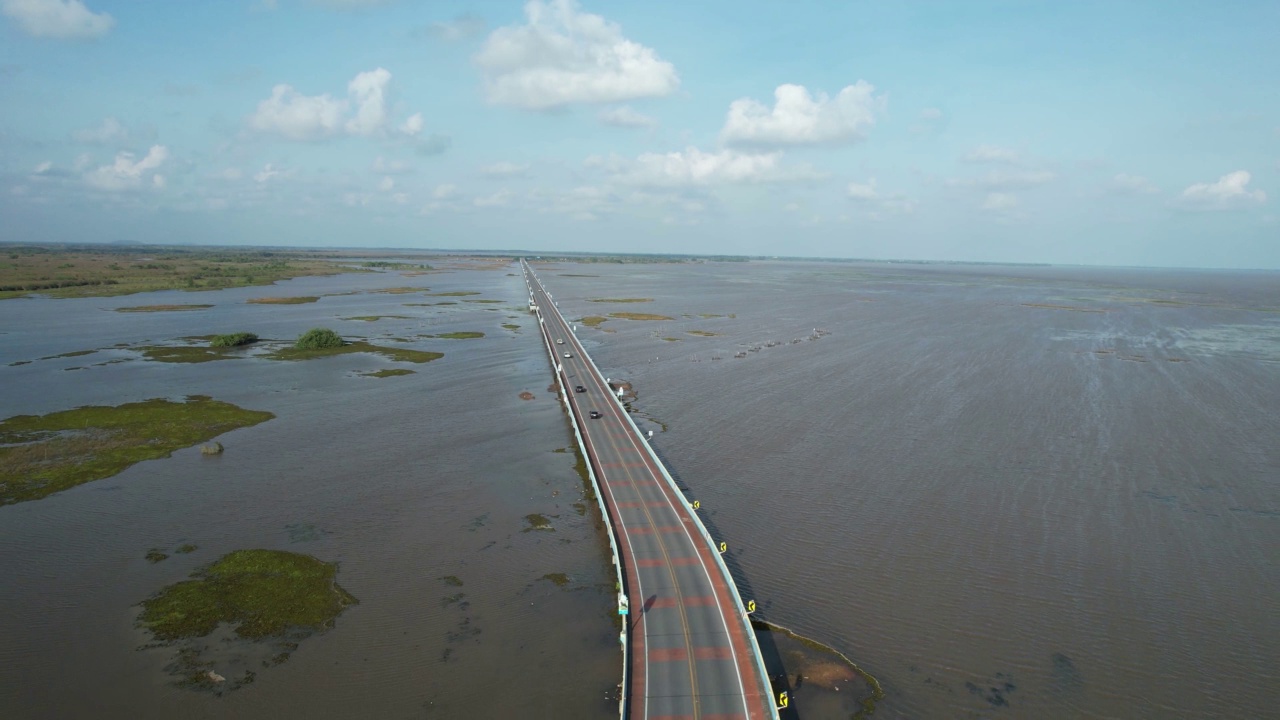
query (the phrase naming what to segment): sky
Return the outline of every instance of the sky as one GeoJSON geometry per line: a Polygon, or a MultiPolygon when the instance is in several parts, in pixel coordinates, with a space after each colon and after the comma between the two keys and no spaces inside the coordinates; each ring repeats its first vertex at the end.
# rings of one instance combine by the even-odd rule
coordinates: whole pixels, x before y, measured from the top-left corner
{"type": "Polygon", "coordinates": [[[1280,3],[1270,0],[851,2],[716,0],[697,2],[370,0],[0,0],[0,242],[121,242],[669,253],[1280,269],[1280,3]]]}

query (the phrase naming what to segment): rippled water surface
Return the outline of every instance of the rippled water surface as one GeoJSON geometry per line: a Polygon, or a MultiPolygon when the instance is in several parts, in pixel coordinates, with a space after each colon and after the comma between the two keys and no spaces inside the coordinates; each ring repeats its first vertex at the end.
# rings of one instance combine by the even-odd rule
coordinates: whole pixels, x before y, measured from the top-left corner
{"type": "MultiPolygon", "coordinates": [[[[726,540],[739,582],[768,618],[836,647],[882,681],[887,696],[874,717],[1107,718],[1272,718],[1280,691],[1280,569],[1280,275],[1257,273],[755,262],[670,265],[539,265],[539,274],[567,317],[643,311],[672,320],[612,320],[578,331],[601,369],[635,384],[635,407],[674,474],[701,503],[712,532],[726,540]],[[628,297],[653,301],[617,305],[590,300],[628,297]]],[[[274,287],[82,300],[0,301],[0,416],[197,393],[275,413],[277,419],[223,436],[225,455],[206,459],[193,448],[39,501],[0,508],[0,692],[6,717],[153,717],[608,718],[620,667],[612,617],[612,570],[594,518],[571,507],[582,499],[568,432],[513,265],[418,276],[385,273],[293,280],[274,287]],[[340,563],[339,582],[361,601],[279,667],[262,670],[253,685],[221,697],[175,688],[164,671],[172,651],[136,648],[148,639],[133,627],[139,601],[226,552],[250,546],[295,550],[340,563]],[[284,340],[318,324],[380,344],[446,352],[444,360],[413,366],[360,354],[296,363],[246,359],[187,365],[148,362],[126,347],[241,329],[284,340]],[[121,315],[112,308],[158,303],[213,303],[209,311],[121,315]],[[314,305],[262,306],[243,302],[264,295],[322,295],[314,305]],[[478,291],[466,298],[370,292],[420,284],[433,292],[478,291]],[[143,555],[186,542],[201,548],[151,566],[143,555]],[[415,375],[376,379],[357,374],[387,367],[413,368],[415,375]],[[524,532],[531,512],[550,517],[555,531],[524,532]],[[487,335],[474,341],[420,336],[475,329],[487,335]],[[341,318],[392,314],[410,317],[366,322],[341,318]],[[567,574],[564,588],[542,576],[567,574]]]]}
{"type": "Polygon", "coordinates": [[[547,267],[539,273],[568,316],[640,311],[672,317],[671,321],[608,320],[598,330],[580,329],[599,365],[635,383],[638,409],[669,428],[654,441],[681,479],[701,501],[768,617],[838,647],[882,681],[888,695],[876,717],[1163,718],[1274,718],[1280,690],[1280,567],[1280,275],[1273,273],[779,263],[547,267]],[[654,298],[623,306],[589,299],[654,298]]]}

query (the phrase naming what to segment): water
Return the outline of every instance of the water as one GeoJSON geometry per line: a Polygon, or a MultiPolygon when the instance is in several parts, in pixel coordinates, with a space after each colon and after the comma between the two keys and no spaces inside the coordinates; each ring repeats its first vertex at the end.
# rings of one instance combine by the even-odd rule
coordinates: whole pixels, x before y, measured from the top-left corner
{"type": "Polygon", "coordinates": [[[582,329],[600,366],[635,383],[639,409],[670,428],[655,443],[709,512],[768,617],[837,646],[882,681],[888,694],[876,717],[1033,717],[1037,718],[1274,717],[1280,655],[1280,570],[1280,274],[1122,270],[755,263],[748,265],[609,267],[539,272],[568,316],[639,310],[675,317],[672,322],[607,321],[614,334],[582,329]],[[586,302],[601,297],[653,297],[655,302],[622,307],[586,302]],[[689,336],[688,329],[721,333],[715,337],[689,336]]]}
{"type": "MultiPolygon", "coordinates": [[[[209,459],[193,448],[48,498],[0,508],[0,715],[7,718],[332,717],[608,717],[617,711],[605,698],[617,682],[622,664],[611,616],[613,573],[591,515],[579,516],[570,506],[582,494],[571,453],[555,453],[571,442],[532,320],[522,309],[523,285],[505,269],[405,278],[396,273],[300,279],[272,288],[82,300],[29,300],[0,302],[2,414],[41,413],[81,405],[202,394],[278,415],[274,421],[221,436],[226,453],[209,459]],[[174,658],[172,649],[135,650],[149,638],[134,627],[138,602],[228,551],[252,546],[297,551],[340,563],[339,582],[361,602],[338,617],[333,631],[307,639],[284,665],[259,671],[255,684],[220,697],[174,688],[164,668],[174,658]],[[139,361],[96,364],[137,355],[113,348],[85,356],[38,360],[58,353],[248,329],[266,338],[291,338],[317,324],[393,346],[390,336],[408,337],[407,347],[446,352],[445,358],[423,365],[399,365],[365,354],[295,363],[247,359],[185,365],[139,361]],[[503,304],[464,303],[461,298],[366,293],[324,298],[312,305],[262,306],[242,304],[249,297],[317,294],[420,284],[441,291],[474,290],[503,304]],[[108,308],[161,303],[217,303],[202,312],[119,314],[108,308]],[[142,557],[153,546],[169,551],[187,541],[200,549],[151,566],[142,557]],[[555,532],[525,532],[525,514],[551,515],[555,532]],[[479,340],[420,339],[415,335],[469,330],[486,332],[479,340]],[[376,379],[355,374],[392,366],[416,369],[416,375],[376,379]],[[339,316],[409,314],[413,320],[341,321],[339,316]],[[541,577],[564,572],[572,581],[562,589],[541,577]],[[455,306],[407,307],[403,303],[457,301],[455,306]],[[455,588],[440,579],[451,574],[464,582],[455,588]],[[463,603],[444,603],[461,591],[463,603]]],[[[235,663],[234,648],[221,659],[235,663]]]]}
{"type": "MultiPolygon", "coordinates": [[[[611,321],[578,332],[604,373],[634,382],[642,426],[730,547],[730,564],[764,616],[836,647],[880,679],[888,695],[874,717],[1245,718],[1274,716],[1280,643],[1280,571],[1280,275],[1252,273],[757,262],[746,264],[536,266],[567,318],[626,311],[666,314],[674,321],[611,321]],[[650,296],[651,303],[606,305],[588,299],[650,296]]],[[[570,508],[581,496],[566,425],[513,266],[408,277],[395,273],[299,279],[275,287],[81,300],[11,300],[0,305],[0,416],[197,393],[278,414],[276,419],[220,438],[228,451],[215,459],[189,449],[43,500],[0,508],[0,687],[6,717],[612,717],[620,665],[612,620],[612,570],[593,519],[570,508]],[[136,651],[148,638],[133,627],[137,602],[224,553],[247,546],[296,550],[341,563],[339,582],[362,601],[251,686],[220,698],[171,687],[165,649],[136,651]],[[395,365],[367,354],[295,363],[247,360],[181,365],[146,362],[114,346],[241,330],[286,339],[319,324],[380,343],[447,352],[411,376],[372,380],[356,373],[395,365]],[[461,302],[468,298],[358,293],[295,306],[246,306],[245,298],[358,291],[420,284],[434,291],[477,290],[500,305],[461,302]],[[121,315],[110,308],[158,303],[216,303],[209,311],[121,315]],[[150,566],[142,556],[184,542],[201,548],[150,566]],[[529,513],[550,515],[557,532],[522,532],[529,513]],[[448,341],[418,335],[481,329],[484,339],[448,341]],[[367,323],[337,318],[377,314],[413,316],[367,323]],[[573,578],[564,590],[540,577],[558,571],[573,578]],[[93,356],[37,359],[93,348],[93,356]],[[470,605],[443,603],[459,591],[470,605]]]]}

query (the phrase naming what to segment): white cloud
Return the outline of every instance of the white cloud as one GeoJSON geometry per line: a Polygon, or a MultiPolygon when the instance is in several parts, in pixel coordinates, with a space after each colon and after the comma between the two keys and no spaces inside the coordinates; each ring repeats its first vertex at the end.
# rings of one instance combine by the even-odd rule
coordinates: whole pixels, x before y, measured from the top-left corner
{"type": "Polygon", "coordinates": [[[850,200],[869,210],[873,216],[878,217],[882,212],[899,213],[909,213],[914,210],[915,202],[901,194],[884,195],[880,193],[876,179],[871,177],[867,183],[851,183],[847,186],[846,195],[850,200]]]}
{"type": "Polygon", "coordinates": [[[481,18],[468,14],[463,14],[450,21],[442,22],[431,22],[426,29],[427,33],[433,38],[447,42],[456,42],[477,36],[485,30],[486,24],[481,18]]]}
{"type": "Polygon", "coordinates": [[[265,183],[273,178],[287,176],[286,172],[276,167],[271,163],[266,163],[262,170],[255,174],[253,178],[259,184],[265,183]]]}
{"type": "Polygon", "coordinates": [[[491,195],[474,198],[473,203],[476,207],[504,207],[508,205],[511,197],[511,191],[503,189],[491,195]]]}
{"type": "Polygon", "coordinates": [[[493,178],[508,178],[525,176],[529,169],[529,165],[525,164],[518,164],[504,161],[485,166],[480,169],[481,174],[493,178]]]}
{"type": "Polygon", "coordinates": [[[414,170],[411,164],[402,160],[387,160],[378,155],[371,167],[373,173],[383,175],[399,175],[411,173],[414,170]]]}
{"type": "Polygon", "coordinates": [[[156,174],[152,176],[152,182],[153,186],[157,189],[163,189],[166,185],[166,180],[164,176],[160,174],[156,174]]]}
{"type": "Polygon", "coordinates": [[[84,174],[83,178],[86,183],[98,189],[113,191],[125,190],[139,187],[145,177],[152,173],[167,160],[169,154],[166,146],[156,145],[151,147],[147,155],[140,160],[134,161],[134,153],[124,152],[118,153],[113,164],[101,166],[84,174]]]}
{"type": "Polygon", "coordinates": [[[623,182],[643,186],[664,187],[701,186],[728,183],[756,183],[813,180],[821,178],[821,174],[807,166],[784,167],[780,163],[783,153],[775,152],[758,154],[727,150],[711,153],[690,147],[685,150],[666,153],[644,153],[631,163],[615,156],[607,158],[588,157],[587,166],[601,169],[623,182]]]}
{"type": "MultiPolygon", "coordinates": [[[[262,101],[248,120],[248,126],[255,131],[298,141],[314,141],[333,137],[344,133],[355,136],[384,136],[389,135],[387,105],[387,95],[392,76],[386,69],[380,67],[373,70],[359,73],[348,83],[346,99],[337,99],[328,94],[304,96],[288,84],[277,84],[268,99],[262,101]]],[[[416,112],[394,131],[405,136],[414,136],[421,132],[425,124],[421,114],[416,112]]]]}
{"type": "Polygon", "coordinates": [[[1049,183],[1056,179],[1056,175],[1052,171],[1040,170],[1008,170],[1006,171],[993,171],[984,176],[965,178],[953,178],[946,181],[947,185],[954,187],[972,187],[991,192],[999,192],[1033,187],[1049,183]]]}
{"type": "Polygon", "coordinates": [[[47,173],[52,167],[52,161],[45,161],[40,163],[33,168],[33,173],[38,175],[47,173]]]}
{"type": "Polygon", "coordinates": [[[874,86],[860,80],[857,84],[844,87],[834,99],[820,92],[815,99],[804,86],[789,84],[780,85],[775,91],[775,104],[772,109],[751,98],[738,99],[731,103],[721,137],[724,143],[771,145],[851,142],[864,139],[865,131],[875,124],[875,114],[883,104],[883,99],[873,96],[874,86]]]}
{"type": "Polygon", "coordinates": [[[1138,194],[1151,194],[1158,193],[1160,189],[1144,177],[1132,175],[1124,173],[1120,173],[1114,177],[1111,184],[1113,188],[1123,193],[1138,194]]]}
{"type": "Polygon", "coordinates": [[[444,200],[451,199],[457,196],[457,187],[452,184],[442,184],[433,189],[432,196],[433,198],[439,200],[444,200]]]}
{"type": "MultiPolygon", "coordinates": [[[[380,67],[374,70],[360,73],[348,84],[348,94],[356,101],[356,115],[345,124],[348,134],[367,136],[382,129],[386,122],[386,110],[385,89],[391,78],[391,73],[380,67]]],[[[419,132],[421,129],[421,117],[416,115],[419,132]]]]}
{"type": "Polygon", "coordinates": [[[415,113],[408,118],[399,128],[400,132],[407,136],[417,136],[424,128],[425,124],[421,113],[415,113]]]}
{"type": "Polygon", "coordinates": [[[114,117],[106,117],[98,127],[79,129],[71,133],[73,140],[81,143],[97,145],[119,145],[127,142],[129,134],[126,128],[114,117]]]}
{"type": "Polygon", "coordinates": [[[614,102],[638,98],[668,95],[678,87],[679,79],[671,63],[661,60],[653,50],[625,38],[617,24],[606,21],[603,17],[579,11],[574,0],[531,0],[524,7],[527,24],[497,28],[487,39],[474,60],[482,72],[489,102],[534,110],[543,110],[572,104],[614,102]]]}
{"type": "Polygon", "coordinates": [[[1010,193],[992,192],[987,194],[981,206],[982,210],[995,211],[1006,211],[1014,209],[1018,206],[1018,198],[1010,193]]]}
{"type": "Polygon", "coordinates": [[[627,106],[623,106],[601,111],[598,116],[599,121],[607,125],[638,128],[655,126],[657,122],[654,118],[644,115],[627,106]]]}
{"type": "Polygon", "coordinates": [[[99,37],[109,32],[116,22],[107,12],[95,13],[88,9],[81,0],[0,0],[0,11],[14,20],[23,31],[32,36],[62,39],[81,39],[99,37]]]}
{"type": "Polygon", "coordinates": [[[1014,150],[997,146],[983,144],[968,153],[962,158],[963,162],[981,164],[1005,164],[1016,165],[1022,162],[1020,155],[1014,150]]]}
{"type": "Polygon", "coordinates": [[[1210,210],[1223,210],[1236,209],[1266,203],[1266,193],[1261,190],[1250,191],[1247,187],[1252,177],[1248,171],[1240,170],[1222,176],[1216,183],[1198,183],[1190,186],[1184,190],[1178,200],[1180,205],[1189,209],[1210,210]]]}
{"type": "Polygon", "coordinates": [[[378,189],[383,192],[389,192],[395,188],[395,182],[393,178],[389,177],[385,177],[379,182],[378,189]]]}
{"type": "Polygon", "coordinates": [[[279,135],[289,140],[317,140],[337,134],[341,128],[342,118],[347,112],[348,104],[347,100],[336,100],[327,94],[316,96],[303,96],[287,84],[279,84],[274,87],[270,98],[263,100],[249,120],[250,127],[259,132],[279,135]]]}

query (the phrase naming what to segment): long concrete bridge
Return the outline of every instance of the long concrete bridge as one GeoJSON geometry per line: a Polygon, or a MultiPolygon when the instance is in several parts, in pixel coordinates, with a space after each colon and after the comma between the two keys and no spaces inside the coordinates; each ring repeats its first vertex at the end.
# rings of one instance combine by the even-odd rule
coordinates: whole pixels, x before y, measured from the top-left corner
{"type": "Polygon", "coordinates": [[[778,711],[745,605],[720,554],[725,546],[710,536],[691,503],[681,493],[574,334],[528,264],[521,261],[533,311],[537,313],[542,334],[589,467],[589,472],[609,530],[620,589],[618,608],[623,620],[624,674],[619,712],[624,719],[665,720],[778,720],[778,711]]]}

